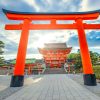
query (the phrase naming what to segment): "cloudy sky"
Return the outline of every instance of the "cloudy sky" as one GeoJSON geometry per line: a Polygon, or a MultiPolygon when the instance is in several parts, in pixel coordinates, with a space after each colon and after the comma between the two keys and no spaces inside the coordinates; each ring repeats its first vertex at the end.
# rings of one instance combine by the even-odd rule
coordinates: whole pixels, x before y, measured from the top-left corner
{"type": "MultiPolygon", "coordinates": [[[[5,59],[11,59],[16,57],[17,53],[18,45],[20,38],[21,31],[14,31],[9,30],[9,31],[4,29],[5,25],[5,24],[10,23],[20,23],[20,22],[8,20],[2,11],[2,8],[9,10],[17,11],[22,12],[74,12],[78,11],[79,12],[86,11],[90,11],[100,9],[100,0],[0,0],[0,40],[1,40],[5,43],[5,47],[4,51],[5,51],[4,55],[5,59]]],[[[77,31],[73,30],[36,30],[34,31],[30,31],[29,39],[28,44],[27,54],[27,58],[31,57],[35,57],[40,58],[40,56],[37,48],[39,47],[43,47],[44,42],[45,43],[58,42],[67,42],[65,43],[69,46],[72,46],[73,48],[72,52],[76,52],[79,47],[78,40],[77,31]]],[[[87,41],[89,46],[89,50],[91,50],[100,53],[100,31],[98,30],[88,30],[90,31],[85,31],[86,33],[87,41]]],[[[91,22],[92,21],[85,21],[88,23],[100,23],[100,18],[98,18],[98,19],[91,22]]],[[[59,22],[58,20],[58,23],[73,23],[71,22],[59,22]]],[[[38,22],[34,22],[37,23],[44,23],[40,21],[38,22]]]]}

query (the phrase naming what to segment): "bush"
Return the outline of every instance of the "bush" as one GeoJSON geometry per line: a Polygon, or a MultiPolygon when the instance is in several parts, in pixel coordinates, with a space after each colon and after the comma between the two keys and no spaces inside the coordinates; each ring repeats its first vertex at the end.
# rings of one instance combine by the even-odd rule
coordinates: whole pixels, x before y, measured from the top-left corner
{"type": "Polygon", "coordinates": [[[100,65],[95,65],[97,66],[93,66],[94,72],[96,76],[97,79],[100,79],[100,65]]]}

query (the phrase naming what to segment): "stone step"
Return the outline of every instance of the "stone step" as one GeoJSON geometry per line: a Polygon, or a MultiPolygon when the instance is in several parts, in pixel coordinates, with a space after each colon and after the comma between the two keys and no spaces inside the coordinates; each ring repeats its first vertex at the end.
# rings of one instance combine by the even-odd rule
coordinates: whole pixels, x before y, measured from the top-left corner
{"type": "Polygon", "coordinates": [[[44,72],[44,74],[66,74],[66,70],[65,72],[64,68],[47,68],[44,72]]]}

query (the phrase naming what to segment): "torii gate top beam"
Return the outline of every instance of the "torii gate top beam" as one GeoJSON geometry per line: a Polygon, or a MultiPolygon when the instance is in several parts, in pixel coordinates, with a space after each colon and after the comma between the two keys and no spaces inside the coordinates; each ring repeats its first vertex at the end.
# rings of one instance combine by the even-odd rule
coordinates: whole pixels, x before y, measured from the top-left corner
{"type": "MultiPolygon", "coordinates": [[[[59,20],[72,20],[76,21],[77,19],[86,20],[93,20],[98,18],[100,14],[100,10],[91,11],[85,12],[66,12],[60,13],[62,12],[57,13],[59,12],[53,13],[55,12],[51,13],[48,13],[44,12],[46,13],[42,12],[44,13],[36,12],[31,13],[29,12],[19,12],[7,10],[3,9],[3,11],[10,20],[22,20],[24,21],[26,19],[30,21],[29,28],[29,30],[46,30],[50,29],[48,30],[61,29],[77,29],[77,27],[76,23],[68,24],[57,24],[56,21],[59,20]],[[50,22],[50,24],[35,24],[30,22],[33,20],[49,20],[50,22]]],[[[23,24],[23,23],[19,24],[7,24],[5,27],[6,30],[22,30],[23,24]]],[[[100,24],[87,24],[83,23],[84,30],[85,29],[100,29],[100,24]]]]}
{"type": "Polygon", "coordinates": [[[3,9],[3,11],[9,19],[14,20],[21,20],[25,19],[36,20],[50,20],[54,19],[59,20],[74,20],[78,18],[80,18],[84,20],[95,19],[97,19],[99,17],[100,11],[100,10],[91,11],[85,12],[62,12],[64,13],[60,12],[48,13],[44,12],[40,13],[42,12],[31,12],[33,13],[29,12],[19,12],[7,10],[3,9]]]}

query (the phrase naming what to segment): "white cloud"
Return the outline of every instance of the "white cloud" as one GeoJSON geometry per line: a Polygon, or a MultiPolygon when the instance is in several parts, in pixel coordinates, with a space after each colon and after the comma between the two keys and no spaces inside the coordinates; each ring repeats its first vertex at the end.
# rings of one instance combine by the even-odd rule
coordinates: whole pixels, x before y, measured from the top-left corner
{"type": "Polygon", "coordinates": [[[96,49],[100,50],[100,46],[95,46],[97,47],[88,47],[91,49],[96,49]]]}
{"type": "Polygon", "coordinates": [[[36,4],[36,0],[22,0],[24,1],[28,4],[34,8],[35,8],[35,9],[37,12],[40,11],[40,7],[36,4]]]}
{"type": "Polygon", "coordinates": [[[0,32],[0,38],[5,44],[5,45],[11,42],[18,44],[20,39],[21,32],[19,31],[12,31],[4,30],[2,27],[2,30],[0,32]]]}
{"type": "Polygon", "coordinates": [[[87,11],[100,9],[100,0],[82,0],[81,4],[81,8],[80,11],[87,11]]]}
{"type": "MultiPolygon", "coordinates": [[[[20,5],[20,0],[11,2],[13,1],[11,0],[8,4],[7,0],[1,0],[0,2],[4,7],[12,9],[10,6],[13,5],[11,4],[16,4],[14,8],[14,10],[19,11],[26,11],[26,9],[28,13],[28,11],[32,11],[34,10],[30,8],[34,8],[36,12],[44,12],[42,11],[49,12],[61,12],[78,11],[86,11],[98,9],[100,5],[100,0],[82,0],[82,2],[81,2],[78,0],[40,0],[41,2],[34,0],[21,0],[22,1],[20,5]]],[[[29,57],[36,55],[35,53],[37,52],[38,53],[36,50],[36,48],[40,46],[40,43],[42,47],[42,45],[47,42],[67,42],[71,37],[76,36],[77,33],[78,35],[77,31],[73,30],[56,30],[48,31],[50,30],[40,31],[42,30],[38,31],[37,30],[33,31],[30,31],[28,46],[28,51],[29,51],[27,55],[29,57]],[[32,51],[31,54],[30,56],[30,51],[31,51],[33,50],[33,54],[32,51]]],[[[6,47],[11,43],[13,44],[9,45],[12,47],[13,50],[14,46],[12,45],[18,44],[16,45],[17,47],[20,39],[21,31],[12,31],[4,30],[4,25],[2,25],[0,29],[0,36],[2,36],[1,41],[2,39],[5,43],[6,47]]],[[[6,53],[4,54],[6,54],[5,58],[12,58],[16,57],[17,52],[14,48],[14,52],[12,52],[11,48],[7,48],[5,49],[6,53]],[[8,56],[8,54],[10,50],[10,54],[8,56]],[[11,53],[11,57],[10,55],[11,53]]],[[[93,21],[84,21],[87,23],[100,23],[100,18],[97,19],[99,20],[93,21]]],[[[77,50],[79,47],[74,46],[73,50],[71,51],[77,51],[77,50]]],[[[90,31],[91,33],[91,30],[87,30],[86,33],[87,35],[90,31]]],[[[60,24],[62,23],[60,22],[59,22],[60,24]]],[[[98,48],[97,46],[96,48],[98,48]]],[[[1,22],[2,24],[2,21],[1,22]]],[[[63,21],[62,22],[63,24],[63,21]]]]}
{"type": "Polygon", "coordinates": [[[64,30],[56,30],[52,31],[54,30],[51,31],[47,30],[49,31],[43,30],[45,31],[31,31],[29,38],[29,46],[27,47],[31,48],[35,48],[40,47],[44,45],[44,43],[57,42],[64,42],[68,41],[68,40],[70,36],[70,31],[64,30]]]}

